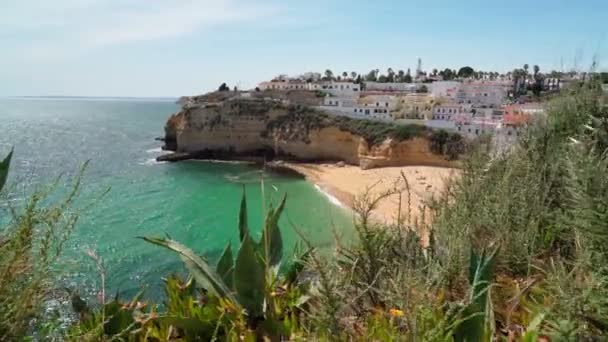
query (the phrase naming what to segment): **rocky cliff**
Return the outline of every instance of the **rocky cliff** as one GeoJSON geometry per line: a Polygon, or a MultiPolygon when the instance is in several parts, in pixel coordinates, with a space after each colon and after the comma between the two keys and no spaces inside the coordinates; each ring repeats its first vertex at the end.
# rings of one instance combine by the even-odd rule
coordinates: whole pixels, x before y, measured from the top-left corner
{"type": "Polygon", "coordinates": [[[278,99],[233,97],[229,98],[183,101],[183,109],[169,118],[165,127],[166,148],[178,152],[181,156],[203,158],[229,158],[264,157],[267,161],[276,157],[301,161],[341,161],[366,168],[386,166],[418,165],[451,166],[452,162],[433,143],[435,133],[422,126],[412,125],[400,125],[328,115],[306,106],[292,105],[278,99]]]}

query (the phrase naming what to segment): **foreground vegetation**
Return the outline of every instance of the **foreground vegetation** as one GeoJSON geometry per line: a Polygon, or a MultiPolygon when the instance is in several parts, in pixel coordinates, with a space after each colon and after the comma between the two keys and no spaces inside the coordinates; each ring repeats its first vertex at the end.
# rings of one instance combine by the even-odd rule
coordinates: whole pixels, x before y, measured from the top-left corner
{"type": "MultiPolygon", "coordinates": [[[[443,195],[422,209],[427,215],[415,220],[409,210],[398,214],[398,225],[382,226],[368,220],[378,200],[370,191],[356,200],[358,242],[351,246],[338,243],[332,256],[324,256],[309,245],[294,257],[285,258],[278,222],[286,199],[276,208],[268,206],[261,239],[254,238],[248,226],[246,201],[244,195],[235,232],[241,239],[235,253],[228,245],[218,263],[212,265],[183,244],[166,238],[144,237],[148,241],[177,253],[191,274],[186,279],[174,274],[166,278],[166,297],[162,305],[142,301],[141,295],[126,302],[116,298],[91,306],[74,297],[80,320],[61,332],[67,340],[152,340],[289,340],[518,341],[567,341],[602,340],[608,333],[608,114],[600,102],[599,88],[592,82],[571,88],[554,101],[547,119],[534,125],[511,152],[497,155],[489,144],[481,144],[462,162],[462,175],[451,182],[443,195]]],[[[0,271],[11,276],[0,282],[1,339],[33,334],[32,321],[51,287],[49,265],[54,259],[30,257],[46,250],[45,230],[27,229],[35,223],[59,233],[57,222],[33,218],[53,217],[54,210],[37,211],[26,209],[15,214],[3,236],[0,271]]],[[[404,203],[410,202],[406,177],[395,189],[404,203]]]]}

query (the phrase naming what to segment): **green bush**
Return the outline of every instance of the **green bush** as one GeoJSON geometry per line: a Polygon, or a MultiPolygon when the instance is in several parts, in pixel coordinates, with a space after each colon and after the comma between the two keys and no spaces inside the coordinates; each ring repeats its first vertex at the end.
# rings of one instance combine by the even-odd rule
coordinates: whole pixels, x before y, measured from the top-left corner
{"type": "MultiPolygon", "coordinates": [[[[59,182],[32,195],[21,208],[10,208],[10,216],[1,218],[6,224],[0,231],[0,340],[17,340],[33,333],[35,329],[41,329],[45,322],[41,320],[45,303],[51,298],[57,274],[56,264],[63,250],[65,243],[73,230],[78,219],[78,213],[72,210],[72,205],[79,192],[81,179],[79,175],[75,181],[71,191],[61,200],[50,204],[43,204],[51,195],[59,182]]],[[[0,192],[6,183],[12,155],[12,151],[0,164],[0,192]]]]}

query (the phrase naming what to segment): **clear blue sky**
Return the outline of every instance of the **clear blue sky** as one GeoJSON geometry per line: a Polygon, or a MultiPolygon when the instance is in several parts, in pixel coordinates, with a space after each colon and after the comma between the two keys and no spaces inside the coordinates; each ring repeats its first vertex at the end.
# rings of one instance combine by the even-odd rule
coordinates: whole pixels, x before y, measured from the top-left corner
{"type": "Polygon", "coordinates": [[[31,95],[132,96],[173,96],[201,93],[217,87],[222,81],[247,87],[280,73],[297,74],[307,71],[322,71],[329,68],[335,72],[350,71],[367,72],[373,68],[415,69],[417,58],[422,58],[424,70],[472,65],[475,69],[505,71],[527,64],[539,64],[542,70],[573,67],[587,70],[595,56],[604,71],[608,65],[608,0],[266,0],[50,0],[2,0],[0,7],[0,96],[31,95]]]}

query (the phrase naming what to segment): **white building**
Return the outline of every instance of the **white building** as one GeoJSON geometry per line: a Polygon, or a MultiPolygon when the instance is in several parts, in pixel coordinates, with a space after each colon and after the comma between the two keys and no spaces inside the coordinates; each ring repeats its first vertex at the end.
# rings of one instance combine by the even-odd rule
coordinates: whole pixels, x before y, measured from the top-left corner
{"type": "Polygon", "coordinates": [[[372,82],[365,82],[365,91],[373,91],[396,92],[409,92],[414,93],[417,89],[417,85],[413,83],[402,83],[392,82],[388,83],[372,82]]]}
{"type": "Polygon", "coordinates": [[[461,114],[470,113],[470,108],[463,105],[464,104],[451,103],[441,104],[433,106],[431,120],[441,120],[452,121],[455,116],[461,114]]]}
{"type": "Polygon", "coordinates": [[[470,82],[466,82],[461,85],[457,91],[455,100],[460,103],[469,104],[476,106],[483,106],[493,108],[499,107],[503,104],[507,97],[508,91],[505,85],[501,82],[487,81],[472,81],[470,82]]]}
{"type": "Polygon", "coordinates": [[[385,95],[380,97],[377,96],[360,98],[338,97],[326,96],[323,101],[323,105],[318,108],[322,110],[337,115],[341,115],[358,118],[362,118],[384,120],[392,120],[391,111],[395,106],[394,99],[390,96],[385,95]]]}
{"type": "Polygon", "coordinates": [[[502,126],[499,121],[489,120],[476,120],[466,119],[464,120],[458,120],[456,123],[456,131],[462,135],[467,137],[472,138],[478,137],[484,135],[494,135],[497,131],[502,126]]]}
{"type": "Polygon", "coordinates": [[[297,80],[274,80],[272,81],[259,83],[257,88],[263,91],[268,90],[284,90],[282,91],[291,90],[307,90],[308,84],[304,82],[297,80]]]}
{"type": "Polygon", "coordinates": [[[429,93],[435,97],[441,97],[450,99],[455,100],[458,91],[462,85],[462,82],[452,81],[440,81],[438,82],[434,82],[427,85],[428,90],[429,88],[429,93]]]}
{"type": "Polygon", "coordinates": [[[358,97],[361,89],[359,84],[350,82],[336,82],[331,81],[327,82],[321,82],[307,83],[307,89],[313,91],[317,91],[317,90],[325,92],[337,97],[358,97]]]}
{"type": "Polygon", "coordinates": [[[354,116],[362,118],[368,118],[386,120],[384,121],[394,120],[388,108],[374,107],[368,106],[370,107],[362,106],[360,104],[353,108],[353,112],[354,116]]]}

